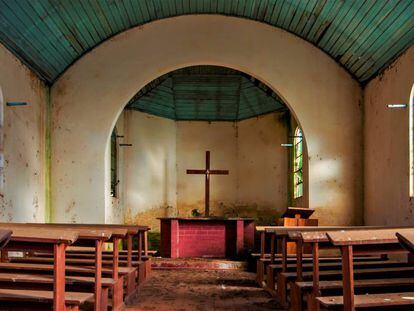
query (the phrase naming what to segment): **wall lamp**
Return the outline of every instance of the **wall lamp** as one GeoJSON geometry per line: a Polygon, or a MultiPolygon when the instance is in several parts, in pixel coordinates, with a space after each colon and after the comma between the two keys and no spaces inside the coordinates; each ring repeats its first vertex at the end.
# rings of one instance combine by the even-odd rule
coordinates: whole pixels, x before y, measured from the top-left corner
{"type": "Polygon", "coordinates": [[[388,104],[387,107],[393,109],[403,108],[407,108],[408,105],[406,104],[388,104]]]}
{"type": "Polygon", "coordinates": [[[11,107],[22,106],[26,106],[29,104],[26,102],[7,102],[6,105],[11,107]]]}

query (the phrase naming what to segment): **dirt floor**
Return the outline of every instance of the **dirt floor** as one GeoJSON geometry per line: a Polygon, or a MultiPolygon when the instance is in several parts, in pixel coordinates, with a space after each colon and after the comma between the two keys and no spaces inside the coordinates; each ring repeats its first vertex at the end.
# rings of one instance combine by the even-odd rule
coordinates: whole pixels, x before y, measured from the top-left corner
{"type": "Polygon", "coordinates": [[[206,310],[283,310],[277,306],[274,299],[266,292],[257,286],[254,279],[256,274],[241,271],[231,270],[153,270],[151,278],[141,287],[138,295],[134,302],[125,309],[129,311],[146,310],[175,310],[180,311],[195,310],[199,311],[206,310]]]}

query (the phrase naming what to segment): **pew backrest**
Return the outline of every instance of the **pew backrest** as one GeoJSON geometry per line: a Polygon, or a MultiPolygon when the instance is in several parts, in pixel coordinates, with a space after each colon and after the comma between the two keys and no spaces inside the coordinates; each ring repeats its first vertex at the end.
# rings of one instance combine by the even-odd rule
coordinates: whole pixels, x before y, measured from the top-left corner
{"type": "Polygon", "coordinates": [[[344,230],[331,232],[327,232],[328,237],[332,244],[337,246],[358,245],[367,245],[390,244],[394,244],[398,243],[398,239],[396,235],[397,232],[403,233],[407,232],[411,232],[414,228],[401,227],[403,228],[384,228],[380,229],[358,230],[344,230]]]}
{"type": "Polygon", "coordinates": [[[410,231],[402,232],[400,231],[396,233],[396,235],[401,245],[405,248],[411,253],[414,254],[414,229],[410,231]]]}

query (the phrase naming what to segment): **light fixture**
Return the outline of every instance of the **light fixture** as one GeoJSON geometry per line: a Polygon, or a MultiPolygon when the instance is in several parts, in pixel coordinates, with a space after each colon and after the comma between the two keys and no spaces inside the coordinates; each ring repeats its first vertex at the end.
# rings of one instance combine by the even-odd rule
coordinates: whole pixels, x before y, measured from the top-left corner
{"type": "Polygon", "coordinates": [[[7,102],[6,105],[9,106],[13,107],[20,106],[25,106],[29,105],[25,102],[7,102]]]}
{"type": "Polygon", "coordinates": [[[283,147],[289,147],[287,148],[293,147],[293,144],[291,143],[285,143],[280,145],[283,147]]]}
{"type": "Polygon", "coordinates": [[[387,107],[392,109],[397,108],[397,109],[400,108],[407,108],[407,104],[388,104],[387,107]]]}

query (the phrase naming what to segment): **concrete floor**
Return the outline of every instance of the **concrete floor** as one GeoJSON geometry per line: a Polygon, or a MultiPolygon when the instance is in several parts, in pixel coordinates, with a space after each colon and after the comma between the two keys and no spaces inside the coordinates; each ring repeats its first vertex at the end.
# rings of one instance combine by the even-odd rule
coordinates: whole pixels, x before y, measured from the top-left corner
{"type": "Polygon", "coordinates": [[[255,274],[242,271],[230,270],[153,270],[151,278],[141,287],[135,302],[130,305],[125,309],[129,311],[148,310],[175,310],[180,311],[195,310],[199,311],[206,310],[256,310],[260,311],[265,310],[279,310],[275,301],[270,295],[256,285],[254,280],[255,274]]]}

